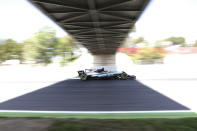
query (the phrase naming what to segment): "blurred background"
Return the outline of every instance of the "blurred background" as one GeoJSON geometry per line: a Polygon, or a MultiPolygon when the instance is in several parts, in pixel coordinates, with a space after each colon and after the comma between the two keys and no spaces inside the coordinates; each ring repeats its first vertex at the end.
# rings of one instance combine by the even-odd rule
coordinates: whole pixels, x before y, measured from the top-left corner
{"type": "MultiPolygon", "coordinates": [[[[135,74],[138,79],[156,90],[158,90],[179,101],[188,102],[186,105],[192,106],[194,105],[188,101],[195,95],[191,95],[195,88],[197,76],[197,64],[196,60],[197,56],[197,19],[196,15],[197,9],[197,0],[152,0],[140,18],[137,22],[126,40],[117,50],[117,64],[118,70],[123,70],[131,74],[135,74]],[[170,79],[174,81],[174,87],[177,87],[182,94],[176,95],[175,88],[168,92],[161,87],[160,89],[157,82],[168,84],[173,84],[162,81],[157,81],[155,84],[148,81],[153,79],[170,79]],[[187,86],[193,88],[187,100],[182,99],[187,86]],[[181,90],[179,85],[175,84],[185,80],[190,80],[190,83],[181,84],[182,88],[181,90]]],[[[46,86],[61,80],[74,77],[79,69],[91,68],[93,59],[87,49],[80,45],[70,36],[26,0],[1,0],[0,3],[0,64],[0,102],[10,99],[17,96],[46,86]],[[15,92],[11,91],[15,88],[15,92]]]]}
{"type": "MultiPolygon", "coordinates": [[[[1,14],[0,33],[0,64],[3,65],[24,64],[41,65],[48,65],[58,63],[62,66],[66,66],[66,63],[72,62],[81,56],[82,52],[86,52],[88,51],[75,41],[65,32],[26,0],[1,0],[0,9],[1,14]]],[[[196,0],[172,0],[174,1],[166,0],[152,0],[132,30],[129,36],[117,51],[127,54],[135,64],[145,64],[164,63],[165,58],[173,54],[196,54],[197,40],[195,33],[197,33],[196,26],[197,19],[195,15],[197,3],[196,0]]]]}

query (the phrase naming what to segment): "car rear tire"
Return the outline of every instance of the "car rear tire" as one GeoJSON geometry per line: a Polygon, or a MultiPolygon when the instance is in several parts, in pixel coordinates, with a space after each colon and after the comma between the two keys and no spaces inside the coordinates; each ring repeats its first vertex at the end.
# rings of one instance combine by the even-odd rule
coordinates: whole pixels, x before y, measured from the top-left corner
{"type": "Polygon", "coordinates": [[[122,72],[121,76],[120,76],[122,80],[127,80],[128,78],[128,77],[127,73],[123,72],[122,72]]]}
{"type": "Polygon", "coordinates": [[[86,81],[87,79],[87,75],[86,74],[82,74],[81,73],[80,78],[82,81],[86,81]]]}

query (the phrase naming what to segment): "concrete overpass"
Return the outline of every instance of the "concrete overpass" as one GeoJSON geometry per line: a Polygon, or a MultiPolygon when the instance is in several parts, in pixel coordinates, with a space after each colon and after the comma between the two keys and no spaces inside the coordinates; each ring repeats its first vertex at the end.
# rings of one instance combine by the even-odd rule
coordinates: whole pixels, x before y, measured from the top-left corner
{"type": "Polygon", "coordinates": [[[150,0],[28,0],[33,4],[41,10],[45,14],[49,17],[67,32],[77,41],[88,49],[94,57],[94,66],[115,66],[115,56],[116,50],[124,41],[128,34],[131,30],[135,23],[146,7],[150,0]]]}

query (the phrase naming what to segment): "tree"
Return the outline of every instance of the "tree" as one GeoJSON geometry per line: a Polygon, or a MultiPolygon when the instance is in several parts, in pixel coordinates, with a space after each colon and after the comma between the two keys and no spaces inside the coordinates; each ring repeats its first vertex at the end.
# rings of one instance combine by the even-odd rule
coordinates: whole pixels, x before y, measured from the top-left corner
{"type": "Polygon", "coordinates": [[[165,39],[165,41],[169,41],[173,42],[174,45],[181,45],[185,43],[185,38],[183,37],[172,37],[165,39]]]}
{"type": "Polygon", "coordinates": [[[55,48],[54,48],[56,44],[57,40],[56,36],[56,32],[53,28],[49,27],[44,27],[31,38],[25,41],[24,44],[24,56],[26,60],[35,60],[37,64],[38,63],[48,64],[52,62],[52,58],[54,57],[55,53],[55,48]]]}
{"type": "Polygon", "coordinates": [[[36,49],[36,45],[35,38],[33,37],[31,38],[30,38],[24,41],[24,46],[23,51],[24,49],[23,56],[24,60],[27,61],[34,61],[35,60],[37,55],[36,56],[37,52],[36,49]]]}
{"type": "Polygon", "coordinates": [[[0,46],[0,62],[2,62],[6,60],[14,59],[18,59],[18,60],[22,61],[22,60],[23,44],[20,44],[11,39],[9,39],[5,41],[3,45],[2,43],[0,46]]]}
{"type": "Polygon", "coordinates": [[[65,63],[71,59],[73,54],[73,51],[75,48],[73,39],[69,36],[64,36],[66,37],[60,38],[57,39],[57,43],[55,47],[56,49],[56,55],[58,55],[62,57],[61,64],[62,66],[66,64],[65,63]]]}
{"type": "Polygon", "coordinates": [[[145,43],[147,46],[147,41],[145,41],[143,37],[139,37],[135,39],[131,38],[133,37],[128,37],[125,42],[122,46],[123,47],[136,47],[136,44],[143,43],[145,43]]]}
{"type": "Polygon", "coordinates": [[[5,51],[4,50],[4,46],[2,45],[0,45],[0,62],[1,64],[4,60],[5,62],[6,57],[4,55],[5,51]]]}
{"type": "Polygon", "coordinates": [[[139,38],[134,39],[131,41],[135,44],[141,43],[145,41],[143,37],[139,37],[139,38]]]}
{"type": "Polygon", "coordinates": [[[24,41],[24,51],[23,55],[26,61],[34,61],[37,63],[42,63],[46,65],[47,64],[51,63],[53,58],[57,56],[61,56],[62,58],[61,62],[62,64],[63,65],[72,58],[73,51],[75,47],[71,38],[72,37],[66,36],[61,38],[57,38],[56,35],[56,33],[54,29],[50,27],[44,27],[31,38],[28,39],[24,41]]]}
{"type": "Polygon", "coordinates": [[[197,39],[194,44],[195,47],[197,47],[197,39]]]}

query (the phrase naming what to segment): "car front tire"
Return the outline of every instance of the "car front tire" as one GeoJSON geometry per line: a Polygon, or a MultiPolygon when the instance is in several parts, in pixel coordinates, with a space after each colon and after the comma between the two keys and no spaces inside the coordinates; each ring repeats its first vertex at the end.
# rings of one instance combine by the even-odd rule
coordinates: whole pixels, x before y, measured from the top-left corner
{"type": "Polygon", "coordinates": [[[120,76],[122,80],[127,80],[128,78],[128,77],[127,73],[123,72],[122,72],[121,76],[120,76]]]}

